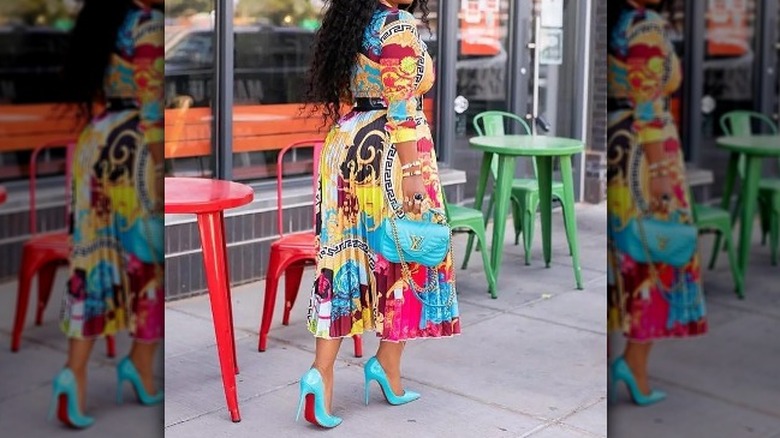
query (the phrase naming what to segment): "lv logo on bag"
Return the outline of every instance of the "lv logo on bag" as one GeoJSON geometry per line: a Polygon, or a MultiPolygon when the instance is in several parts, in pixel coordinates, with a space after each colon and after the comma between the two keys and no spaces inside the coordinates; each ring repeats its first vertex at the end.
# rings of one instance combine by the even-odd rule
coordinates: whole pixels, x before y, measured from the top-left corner
{"type": "Polygon", "coordinates": [[[423,240],[423,236],[418,236],[412,235],[410,236],[411,240],[411,247],[410,249],[414,251],[419,251],[422,245],[423,240]]]}
{"type": "Polygon", "coordinates": [[[658,246],[661,251],[665,251],[668,244],[668,238],[661,236],[660,236],[657,238],[658,242],[658,246]]]}

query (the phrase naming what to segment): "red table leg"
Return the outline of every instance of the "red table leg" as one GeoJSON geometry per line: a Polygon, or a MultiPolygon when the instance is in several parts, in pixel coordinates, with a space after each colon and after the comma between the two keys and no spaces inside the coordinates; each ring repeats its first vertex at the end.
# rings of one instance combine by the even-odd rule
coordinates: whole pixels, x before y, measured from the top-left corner
{"type": "Polygon", "coordinates": [[[230,311],[230,297],[228,285],[227,259],[226,254],[223,213],[220,211],[197,214],[203,253],[204,266],[209,292],[219,360],[226,399],[232,422],[239,422],[240,418],[237,395],[235,353],[230,311]]]}
{"type": "MultiPolygon", "coordinates": [[[[232,347],[234,358],[235,374],[238,375],[239,371],[237,357],[237,352],[235,344],[235,332],[232,305],[232,296],[230,288],[230,272],[228,259],[225,256],[225,270],[227,274],[225,277],[225,281],[227,294],[227,300],[230,319],[230,323],[232,347]]],[[[224,212],[220,211],[220,219],[222,222],[223,239],[226,240],[227,233],[226,235],[224,216],[224,212]]]]}

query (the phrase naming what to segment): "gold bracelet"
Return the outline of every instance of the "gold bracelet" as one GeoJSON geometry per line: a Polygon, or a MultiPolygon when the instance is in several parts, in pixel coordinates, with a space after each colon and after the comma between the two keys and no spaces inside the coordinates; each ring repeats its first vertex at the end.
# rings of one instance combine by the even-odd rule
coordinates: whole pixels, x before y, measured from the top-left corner
{"type": "Polygon", "coordinates": [[[423,173],[419,170],[415,170],[417,171],[409,172],[403,172],[402,174],[402,178],[405,178],[414,176],[418,176],[422,174],[423,173]]]}
{"type": "Polygon", "coordinates": [[[415,167],[419,167],[421,164],[420,160],[415,160],[411,162],[403,165],[401,167],[402,170],[408,170],[411,168],[415,167]]]}
{"type": "Polygon", "coordinates": [[[663,160],[649,164],[647,168],[651,171],[670,166],[671,164],[671,160],[669,159],[663,159],[663,160]]]}

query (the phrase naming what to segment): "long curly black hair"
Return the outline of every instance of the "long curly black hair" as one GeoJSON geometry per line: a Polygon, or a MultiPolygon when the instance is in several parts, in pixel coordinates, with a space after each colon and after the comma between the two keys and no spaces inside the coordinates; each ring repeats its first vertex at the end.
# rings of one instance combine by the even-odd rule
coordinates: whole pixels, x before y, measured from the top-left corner
{"type": "Polygon", "coordinates": [[[62,72],[64,87],[64,102],[78,106],[81,121],[87,121],[92,118],[93,104],[102,99],[106,70],[116,46],[118,31],[134,4],[133,0],[85,0],[70,37],[69,52],[62,72]]]}
{"type": "MultiPolygon", "coordinates": [[[[361,50],[364,37],[364,32],[379,4],[379,0],[326,0],[326,9],[321,26],[315,37],[313,60],[309,72],[306,99],[311,115],[321,111],[324,126],[337,123],[341,116],[341,105],[345,102],[351,102],[350,80],[357,57],[361,50]]],[[[419,10],[422,14],[422,21],[428,26],[428,0],[415,0],[409,5],[401,7],[412,14],[419,10]]]]}
{"type": "MultiPolygon", "coordinates": [[[[616,0],[610,3],[610,7],[608,8],[607,31],[608,39],[617,25],[620,16],[624,10],[635,8],[626,0],[616,0]]],[[[656,5],[649,5],[648,9],[654,10],[660,13],[667,11],[673,14],[676,4],[676,0],[664,0],[656,5]]]]}

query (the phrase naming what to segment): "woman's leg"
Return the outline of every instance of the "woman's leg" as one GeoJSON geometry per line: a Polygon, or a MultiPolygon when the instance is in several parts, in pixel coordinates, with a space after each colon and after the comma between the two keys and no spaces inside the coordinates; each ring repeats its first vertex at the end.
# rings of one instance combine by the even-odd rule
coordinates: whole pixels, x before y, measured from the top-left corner
{"type": "Polygon", "coordinates": [[[87,373],[88,363],[94,343],[94,339],[80,339],[70,338],[67,362],[66,366],[73,372],[77,382],[79,409],[83,415],[86,411],[86,393],[87,373]]]}
{"type": "Polygon", "coordinates": [[[157,393],[154,380],[153,371],[153,361],[159,344],[158,342],[150,343],[133,341],[129,357],[139,374],[147,394],[153,395],[157,393]]]}
{"type": "Polygon", "coordinates": [[[334,376],[334,364],[342,342],[341,338],[335,339],[329,339],[317,338],[315,348],[315,360],[313,365],[320,373],[323,379],[325,391],[325,402],[328,413],[332,412],[331,411],[334,376]]]}
{"type": "Polygon", "coordinates": [[[399,395],[403,395],[404,391],[401,380],[401,372],[400,370],[402,354],[405,346],[405,342],[397,342],[381,341],[376,354],[377,359],[384,370],[394,394],[399,395]]]}
{"type": "Polygon", "coordinates": [[[626,346],[625,351],[623,356],[631,371],[641,392],[646,396],[651,392],[648,380],[647,366],[650,352],[653,344],[649,342],[643,343],[629,341],[626,346]]]}

